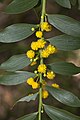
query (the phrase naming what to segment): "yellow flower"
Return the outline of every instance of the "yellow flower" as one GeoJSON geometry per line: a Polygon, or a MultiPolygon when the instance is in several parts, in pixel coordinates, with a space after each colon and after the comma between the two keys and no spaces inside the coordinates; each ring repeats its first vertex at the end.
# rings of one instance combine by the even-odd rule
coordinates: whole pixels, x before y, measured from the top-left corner
{"type": "Polygon", "coordinates": [[[37,31],[36,34],[37,39],[38,38],[42,38],[43,34],[42,31],[37,31]]]}
{"type": "Polygon", "coordinates": [[[33,66],[37,64],[37,63],[38,62],[34,61],[29,65],[33,66]]]}
{"type": "Polygon", "coordinates": [[[42,51],[41,55],[43,58],[47,58],[49,55],[48,51],[46,49],[42,51]]]}
{"type": "Polygon", "coordinates": [[[40,64],[38,67],[38,72],[43,73],[45,73],[47,68],[45,64],[40,64]]]}
{"type": "Polygon", "coordinates": [[[36,53],[32,50],[28,50],[30,51],[26,51],[28,52],[26,53],[27,57],[31,59],[34,58],[35,54],[36,53]]]}
{"type": "Polygon", "coordinates": [[[47,73],[47,78],[49,79],[53,79],[55,77],[55,73],[52,71],[48,72],[47,73]]]}
{"type": "Polygon", "coordinates": [[[38,50],[38,46],[37,42],[32,42],[31,44],[31,48],[34,50],[38,50]]]}
{"type": "Polygon", "coordinates": [[[59,88],[59,85],[55,83],[51,85],[53,86],[51,87],[58,88],[59,88]]]}
{"type": "Polygon", "coordinates": [[[46,43],[47,42],[42,39],[40,39],[37,41],[38,47],[39,48],[44,48],[44,47],[46,43]]]}
{"type": "Polygon", "coordinates": [[[45,100],[49,95],[48,91],[47,90],[43,90],[42,95],[42,96],[45,100]]]}
{"type": "Polygon", "coordinates": [[[47,31],[51,31],[52,29],[51,25],[48,24],[48,22],[44,22],[42,23],[41,24],[41,29],[47,31]]]}
{"type": "Polygon", "coordinates": [[[27,81],[27,84],[32,85],[34,83],[34,79],[33,78],[29,78],[27,81]]]}
{"type": "Polygon", "coordinates": [[[37,82],[33,82],[32,87],[34,89],[35,89],[39,88],[39,84],[37,82]]]}
{"type": "Polygon", "coordinates": [[[53,46],[52,45],[48,45],[46,49],[47,49],[48,53],[51,54],[55,53],[57,49],[53,46]]]}

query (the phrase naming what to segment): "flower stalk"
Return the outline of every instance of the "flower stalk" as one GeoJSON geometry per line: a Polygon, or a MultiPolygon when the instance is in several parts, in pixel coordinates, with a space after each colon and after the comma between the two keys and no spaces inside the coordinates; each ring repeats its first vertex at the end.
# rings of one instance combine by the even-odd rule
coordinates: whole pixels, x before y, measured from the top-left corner
{"type": "MultiPolygon", "coordinates": [[[[39,113],[38,120],[41,120],[41,116],[42,104],[42,73],[40,73],[40,82],[39,95],[39,113]]],[[[42,10],[41,19],[41,23],[45,22],[44,21],[46,10],[45,11],[46,7],[46,0],[42,0],[42,10]]],[[[40,55],[40,64],[43,64],[43,59],[41,55],[42,50],[39,51],[40,55]]],[[[41,31],[43,32],[42,28],[41,31]]]]}

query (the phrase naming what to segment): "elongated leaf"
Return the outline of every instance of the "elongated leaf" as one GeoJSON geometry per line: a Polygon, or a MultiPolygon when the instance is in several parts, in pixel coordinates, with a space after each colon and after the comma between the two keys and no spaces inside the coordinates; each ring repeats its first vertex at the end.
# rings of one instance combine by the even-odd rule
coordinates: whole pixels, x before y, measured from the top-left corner
{"type": "Polygon", "coordinates": [[[80,11],[80,0],[78,0],[79,8],[80,11]]]}
{"type": "Polygon", "coordinates": [[[47,105],[44,105],[44,107],[45,111],[52,120],[80,120],[80,117],[77,116],[72,114],[72,113],[66,111],[58,108],[47,105]]]}
{"type": "Polygon", "coordinates": [[[0,74],[0,84],[5,85],[15,85],[20,84],[25,82],[29,77],[34,76],[34,73],[27,72],[23,71],[17,71],[15,72],[4,72],[0,74]]]}
{"type": "Polygon", "coordinates": [[[76,4],[77,0],[70,0],[71,4],[74,6],[76,4]]]}
{"type": "Polygon", "coordinates": [[[31,9],[35,6],[37,5],[38,1],[39,0],[14,0],[6,7],[5,12],[7,12],[9,14],[17,14],[25,12],[31,9]]]}
{"type": "Polygon", "coordinates": [[[9,26],[2,31],[0,33],[0,42],[7,43],[11,43],[21,41],[21,40],[26,38],[33,34],[33,31],[31,31],[31,28],[36,26],[31,24],[19,23],[21,24],[16,24],[9,26]]]}
{"type": "Polygon", "coordinates": [[[80,107],[80,101],[77,96],[76,96],[72,93],[65,90],[58,88],[60,89],[53,88],[55,87],[47,86],[46,87],[46,88],[54,98],[58,100],[60,102],[66,105],[74,107],[80,107]]]}
{"type": "Polygon", "coordinates": [[[80,49],[80,38],[74,37],[67,35],[63,34],[65,35],[61,35],[54,37],[53,37],[47,40],[49,41],[49,42],[55,46],[60,50],[62,50],[67,51],[80,49]]]}
{"type": "Polygon", "coordinates": [[[55,0],[58,4],[62,6],[67,8],[71,8],[71,5],[69,0],[55,0]]]}
{"type": "Polygon", "coordinates": [[[31,100],[35,100],[38,94],[39,93],[34,93],[36,94],[31,94],[27,96],[22,98],[15,103],[21,102],[25,102],[23,101],[30,102],[31,100]]]}
{"type": "Polygon", "coordinates": [[[63,75],[74,75],[80,73],[80,67],[78,67],[71,63],[65,62],[54,62],[56,63],[52,64],[49,66],[51,70],[52,70],[56,73],[63,75]]]}
{"type": "Polygon", "coordinates": [[[72,36],[79,37],[80,37],[80,22],[70,17],[64,15],[60,15],[56,14],[54,15],[48,15],[49,19],[49,22],[55,27],[62,32],[72,36]]]}
{"type": "Polygon", "coordinates": [[[22,55],[15,55],[10,58],[5,62],[1,64],[0,68],[3,69],[5,69],[9,71],[14,71],[22,69],[28,65],[29,65],[30,61],[29,60],[26,56],[25,54],[20,54],[22,55]]]}
{"type": "Polygon", "coordinates": [[[37,114],[37,113],[38,112],[29,114],[15,120],[34,120],[36,118],[37,114]]]}

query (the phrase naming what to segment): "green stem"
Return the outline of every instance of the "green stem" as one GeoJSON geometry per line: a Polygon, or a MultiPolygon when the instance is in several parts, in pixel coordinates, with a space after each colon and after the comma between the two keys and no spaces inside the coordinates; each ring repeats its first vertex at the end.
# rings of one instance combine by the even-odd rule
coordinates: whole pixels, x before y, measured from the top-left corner
{"type": "MultiPolygon", "coordinates": [[[[42,73],[40,73],[40,82],[39,95],[39,113],[38,120],[41,120],[41,116],[42,104],[42,73]]],[[[42,0],[42,10],[41,19],[41,23],[44,22],[45,14],[46,2],[46,0],[42,0]]],[[[43,64],[43,59],[41,55],[41,51],[43,50],[38,51],[40,52],[40,64],[43,64]]],[[[41,31],[43,31],[42,29],[41,31]]]]}

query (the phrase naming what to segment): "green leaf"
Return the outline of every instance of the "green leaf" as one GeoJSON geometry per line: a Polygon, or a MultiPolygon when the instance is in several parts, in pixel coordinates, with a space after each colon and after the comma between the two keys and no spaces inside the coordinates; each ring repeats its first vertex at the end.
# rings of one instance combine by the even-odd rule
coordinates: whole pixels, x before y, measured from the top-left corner
{"type": "Polygon", "coordinates": [[[54,107],[48,105],[44,105],[44,107],[45,111],[52,120],[80,120],[80,117],[73,114],[64,110],[54,107]]]}
{"type": "Polygon", "coordinates": [[[21,102],[25,102],[23,101],[30,102],[31,100],[35,100],[37,97],[38,93],[34,93],[36,94],[31,94],[18,100],[16,103],[21,102]]]}
{"type": "Polygon", "coordinates": [[[28,81],[26,80],[30,77],[33,77],[34,75],[34,73],[32,73],[24,71],[8,72],[4,71],[6,72],[2,72],[0,75],[0,84],[5,85],[15,85],[23,83],[26,81],[28,81]]]}
{"type": "Polygon", "coordinates": [[[76,5],[77,0],[70,0],[70,1],[73,6],[76,5]]]}
{"type": "Polygon", "coordinates": [[[26,38],[33,34],[35,32],[31,31],[32,26],[33,27],[35,27],[35,25],[29,24],[21,23],[19,24],[14,24],[10,26],[9,26],[0,32],[0,42],[7,43],[11,43],[21,41],[21,40],[26,38]]]}
{"type": "Polygon", "coordinates": [[[69,76],[74,75],[80,73],[80,67],[78,67],[71,63],[65,62],[56,62],[53,64],[49,65],[49,68],[52,70],[56,73],[63,75],[71,75],[69,76]]]}
{"type": "Polygon", "coordinates": [[[55,0],[58,4],[62,6],[67,8],[71,8],[71,5],[69,0],[55,0]]]}
{"type": "Polygon", "coordinates": [[[30,61],[29,60],[26,56],[25,54],[20,54],[22,55],[15,55],[11,57],[5,62],[1,64],[0,69],[4,69],[10,71],[14,71],[22,69],[28,65],[29,65],[30,61]]]}
{"type": "Polygon", "coordinates": [[[65,90],[59,88],[59,89],[49,86],[46,86],[46,88],[54,98],[58,100],[60,102],[66,105],[74,107],[80,107],[80,101],[77,96],[76,96],[72,93],[65,90]]]}
{"type": "Polygon", "coordinates": [[[49,22],[56,28],[62,32],[72,36],[79,37],[80,37],[80,22],[70,17],[64,15],[60,15],[56,14],[54,15],[48,15],[49,19],[49,22]]]}
{"type": "Polygon", "coordinates": [[[38,0],[14,0],[6,7],[5,12],[9,14],[17,14],[25,12],[31,9],[38,4],[38,0]]]}
{"type": "Polygon", "coordinates": [[[73,37],[68,35],[62,34],[64,35],[58,35],[60,36],[53,37],[47,40],[49,41],[49,42],[55,46],[60,50],[62,50],[67,51],[80,49],[80,39],[76,37],[73,37]]]}
{"type": "Polygon", "coordinates": [[[37,114],[37,113],[38,112],[29,114],[15,120],[34,120],[36,118],[37,114]]]}
{"type": "Polygon", "coordinates": [[[78,0],[79,8],[80,11],[80,0],[78,0]]]}

